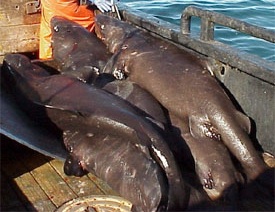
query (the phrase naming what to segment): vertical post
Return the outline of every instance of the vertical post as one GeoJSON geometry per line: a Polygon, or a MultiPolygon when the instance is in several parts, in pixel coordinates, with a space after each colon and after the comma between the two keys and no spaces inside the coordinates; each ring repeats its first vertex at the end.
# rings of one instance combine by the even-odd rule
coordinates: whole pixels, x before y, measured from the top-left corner
{"type": "Polygon", "coordinates": [[[188,13],[187,13],[188,12],[184,13],[183,13],[181,17],[181,33],[184,34],[190,34],[191,17],[188,13]]]}
{"type": "Polygon", "coordinates": [[[214,23],[207,18],[201,18],[201,24],[200,39],[205,41],[209,41],[214,40],[214,23]]]}

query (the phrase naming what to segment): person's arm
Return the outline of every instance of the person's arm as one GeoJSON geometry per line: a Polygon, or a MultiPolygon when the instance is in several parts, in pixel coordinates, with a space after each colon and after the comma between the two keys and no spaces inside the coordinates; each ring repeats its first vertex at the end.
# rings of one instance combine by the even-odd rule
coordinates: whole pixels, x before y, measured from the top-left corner
{"type": "Polygon", "coordinates": [[[98,9],[102,12],[107,12],[111,10],[112,4],[109,0],[80,0],[80,5],[93,5],[97,6],[98,9]]]}

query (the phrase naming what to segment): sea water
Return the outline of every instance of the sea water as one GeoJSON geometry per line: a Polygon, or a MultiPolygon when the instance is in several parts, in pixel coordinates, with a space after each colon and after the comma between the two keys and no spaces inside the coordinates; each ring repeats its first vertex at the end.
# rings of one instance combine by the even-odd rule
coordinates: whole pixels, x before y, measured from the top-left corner
{"type": "MultiPolygon", "coordinates": [[[[218,12],[225,15],[233,17],[251,24],[269,29],[274,30],[274,37],[275,35],[275,0],[203,0],[153,0],[119,0],[127,6],[144,12],[166,21],[179,25],[182,12],[187,6],[195,6],[212,11],[218,12]]],[[[225,27],[215,25],[215,35],[214,33],[215,40],[222,42],[240,50],[248,52],[248,53],[257,55],[269,61],[275,62],[275,44],[270,42],[265,41],[225,27]]],[[[198,18],[192,18],[191,34],[195,36],[199,33],[200,27],[200,23],[198,18]]]]}

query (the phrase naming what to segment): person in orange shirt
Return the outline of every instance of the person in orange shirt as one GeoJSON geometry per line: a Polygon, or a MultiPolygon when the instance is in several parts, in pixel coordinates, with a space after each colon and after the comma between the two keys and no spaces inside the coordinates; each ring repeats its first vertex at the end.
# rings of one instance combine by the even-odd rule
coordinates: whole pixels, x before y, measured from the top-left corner
{"type": "Polygon", "coordinates": [[[93,32],[95,24],[94,21],[95,13],[94,15],[94,10],[89,7],[89,5],[95,5],[102,12],[106,12],[110,10],[112,5],[110,1],[106,0],[47,0],[41,0],[41,16],[40,33],[39,38],[40,36],[39,47],[39,59],[52,59],[51,36],[51,32],[50,21],[53,16],[61,16],[73,21],[81,25],[91,32],[93,32]]]}

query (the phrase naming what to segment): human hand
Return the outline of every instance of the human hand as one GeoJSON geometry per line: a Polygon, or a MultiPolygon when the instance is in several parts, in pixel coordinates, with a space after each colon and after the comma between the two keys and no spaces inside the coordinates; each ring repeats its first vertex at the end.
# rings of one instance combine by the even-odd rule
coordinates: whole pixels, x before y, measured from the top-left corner
{"type": "Polygon", "coordinates": [[[95,5],[96,5],[98,9],[102,12],[107,12],[111,10],[112,4],[109,0],[89,0],[89,2],[90,2],[95,5]]]}

